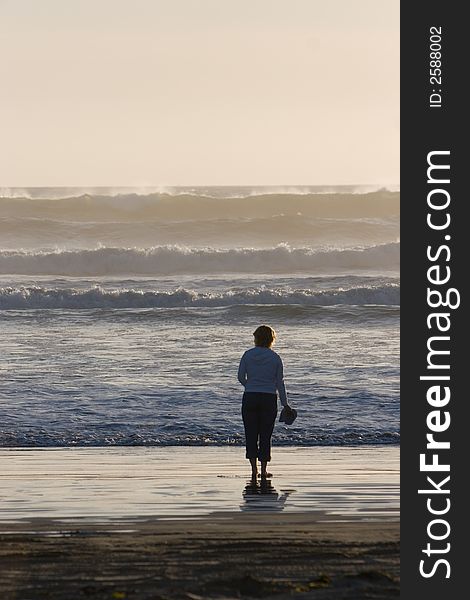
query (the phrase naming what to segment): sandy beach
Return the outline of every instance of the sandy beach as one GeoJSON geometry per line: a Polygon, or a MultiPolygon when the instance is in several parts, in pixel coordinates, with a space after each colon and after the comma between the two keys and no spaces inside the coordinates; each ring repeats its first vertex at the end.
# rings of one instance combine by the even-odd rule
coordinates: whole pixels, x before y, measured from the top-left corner
{"type": "Polygon", "coordinates": [[[0,453],[3,469],[1,477],[0,560],[2,599],[73,598],[155,599],[242,598],[394,598],[399,592],[398,448],[290,448],[277,451],[272,482],[253,484],[246,478],[246,466],[241,448],[130,448],[2,449],[0,453]]]}

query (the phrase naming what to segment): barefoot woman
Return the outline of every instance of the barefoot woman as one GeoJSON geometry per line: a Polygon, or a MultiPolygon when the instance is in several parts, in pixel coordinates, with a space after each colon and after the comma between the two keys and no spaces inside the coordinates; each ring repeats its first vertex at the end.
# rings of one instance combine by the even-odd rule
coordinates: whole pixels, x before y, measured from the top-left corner
{"type": "Polygon", "coordinates": [[[257,459],[261,461],[261,478],[272,476],[267,471],[267,464],[271,459],[271,438],[277,413],[277,391],[279,395],[281,404],[289,409],[283,377],[283,363],[278,354],[271,349],[276,337],[275,331],[267,325],[260,325],[254,333],[254,347],[244,353],[241,359],[238,372],[238,379],[245,389],[242,404],[242,415],[245,429],[246,447],[246,458],[250,460],[253,478],[258,476],[257,459]]]}

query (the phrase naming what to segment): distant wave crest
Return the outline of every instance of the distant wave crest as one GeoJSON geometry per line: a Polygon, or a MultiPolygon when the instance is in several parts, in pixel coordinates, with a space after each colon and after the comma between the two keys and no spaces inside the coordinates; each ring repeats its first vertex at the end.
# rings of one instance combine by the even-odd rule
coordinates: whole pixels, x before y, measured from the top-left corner
{"type": "Polygon", "coordinates": [[[293,214],[300,212],[305,216],[326,217],[387,217],[399,214],[399,192],[384,189],[363,193],[355,193],[351,190],[341,193],[334,189],[315,192],[311,190],[265,188],[256,190],[232,188],[230,194],[214,194],[213,188],[181,190],[177,193],[157,192],[141,194],[131,192],[116,194],[85,193],[80,196],[35,198],[26,196],[12,197],[7,189],[2,191],[4,195],[0,197],[0,212],[6,217],[29,217],[86,221],[102,220],[106,221],[160,219],[178,220],[212,218],[264,217],[282,213],[293,214]]]}
{"type": "Polygon", "coordinates": [[[91,250],[67,250],[45,251],[5,250],[0,252],[0,274],[91,276],[131,274],[136,275],[165,275],[183,273],[261,273],[328,272],[345,269],[399,269],[399,242],[358,249],[316,251],[310,248],[293,248],[286,244],[266,249],[241,248],[236,249],[197,248],[177,246],[158,246],[144,249],[103,247],[91,250]]]}
{"type": "Polygon", "coordinates": [[[305,245],[319,247],[327,243],[343,247],[359,244],[371,245],[398,241],[399,233],[398,218],[331,218],[307,217],[301,213],[295,214],[279,213],[260,217],[206,218],[187,220],[166,221],[159,219],[151,219],[124,221],[99,221],[67,220],[33,217],[0,217],[0,237],[4,249],[53,249],[57,247],[73,249],[92,249],[98,245],[145,248],[155,245],[176,244],[191,246],[248,246],[265,247],[271,245],[273,239],[299,246],[305,245]]]}

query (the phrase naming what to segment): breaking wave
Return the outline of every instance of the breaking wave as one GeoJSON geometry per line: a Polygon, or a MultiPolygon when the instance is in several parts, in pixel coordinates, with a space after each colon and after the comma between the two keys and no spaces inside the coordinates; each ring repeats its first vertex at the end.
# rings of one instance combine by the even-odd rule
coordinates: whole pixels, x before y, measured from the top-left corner
{"type": "Polygon", "coordinates": [[[46,251],[4,250],[0,252],[0,274],[90,276],[119,275],[127,274],[138,275],[156,275],[208,273],[261,273],[328,272],[347,269],[383,269],[387,270],[398,269],[399,264],[400,244],[396,242],[357,249],[317,251],[311,248],[293,248],[286,244],[266,249],[241,248],[233,249],[199,248],[176,246],[157,246],[143,249],[103,247],[91,250],[66,250],[46,251]]]}
{"type": "Polygon", "coordinates": [[[315,306],[350,305],[398,305],[400,301],[400,289],[398,284],[388,284],[380,286],[360,287],[322,291],[314,291],[307,289],[271,289],[257,288],[240,290],[234,289],[222,292],[198,292],[181,288],[171,291],[146,291],[130,289],[106,290],[98,286],[88,289],[56,289],[37,286],[0,288],[0,309],[7,310],[42,309],[90,309],[101,308],[105,309],[138,308],[218,307],[250,304],[263,305],[292,305],[315,306]]]}

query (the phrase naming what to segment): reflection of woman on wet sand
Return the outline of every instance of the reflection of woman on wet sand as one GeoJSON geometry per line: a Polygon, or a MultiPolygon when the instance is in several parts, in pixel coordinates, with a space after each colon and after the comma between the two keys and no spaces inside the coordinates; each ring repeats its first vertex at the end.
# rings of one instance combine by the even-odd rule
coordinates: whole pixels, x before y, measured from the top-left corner
{"type": "Polygon", "coordinates": [[[254,347],[244,353],[241,359],[238,372],[238,380],[245,388],[242,404],[242,415],[245,429],[246,447],[246,458],[250,461],[252,469],[252,477],[258,477],[257,458],[261,463],[261,478],[271,477],[267,470],[267,464],[271,459],[271,438],[277,413],[277,392],[281,402],[288,412],[292,410],[288,404],[283,375],[283,364],[279,355],[271,349],[276,337],[275,331],[267,325],[261,325],[254,332],[254,347]]]}
{"type": "Polygon", "coordinates": [[[258,511],[279,512],[283,510],[288,497],[294,490],[281,490],[282,494],[281,497],[268,479],[263,478],[260,483],[253,477],[247,484],[243,492],[243,497],[245,501],[240,507],[240,511],[258,511]]]}

